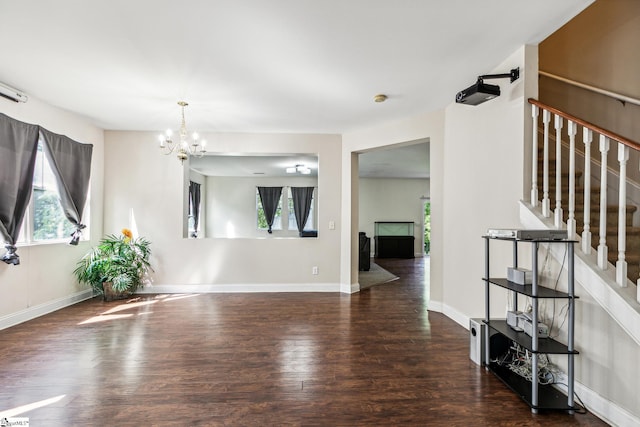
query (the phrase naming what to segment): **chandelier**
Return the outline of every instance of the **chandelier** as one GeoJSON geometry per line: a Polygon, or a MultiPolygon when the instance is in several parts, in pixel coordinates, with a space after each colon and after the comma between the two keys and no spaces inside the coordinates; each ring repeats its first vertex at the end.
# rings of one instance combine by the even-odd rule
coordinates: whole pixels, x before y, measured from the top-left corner
{"type": "Polygon", "coordinates": [[[189,156],[202,157],[206,152],[205,146],[207,141],[199,141],[199,135],[195,132],[189,137],[185,122],[184,109],[189,104],[184,101],[180,101],[177,103],[181,108],[181,122],[179,130],[179,141],[175,143],[172,139],[173,131],[169,128],[164,135],[159,135],[160,148],[165,156],[176,152],[178,159],[183,163],[189,156]]]}

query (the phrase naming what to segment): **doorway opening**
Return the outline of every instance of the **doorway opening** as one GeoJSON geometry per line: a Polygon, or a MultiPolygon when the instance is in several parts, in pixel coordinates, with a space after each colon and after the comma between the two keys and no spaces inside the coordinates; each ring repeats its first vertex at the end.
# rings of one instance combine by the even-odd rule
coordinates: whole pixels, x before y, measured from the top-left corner
{"type": "MultiPolygon", "coordinates": [[[[352,180],[352,197],[356,198],[354,209],[357,213],[357,228],[353,231],[359,234],[358,243],[361,241],[360,234],[370,238],[369,254],[371,269],[375,266],[376,253],[376,235],[375,224],[380,221],[401,222],[409,222],[416,225],[411,234],[416,239],[412,247],[412,254],[416,257],[425,257],[421,262],[415,264],[415,268],[422,270],[422,262],[427,262],[430,248],[430,156],[429,139],[423,139],[373,148],[364,151],[351,153],[355,158],[352,180]]],[[[365,276],[370,273],[358,268],[358,281],[362,290],[365,276]]],[[[362,265],[361,258],[365,255],[359,244],[358,251],[358,266],[362,265]]],[[[424,283],[425,291],[428,295],[429,280],[428,276],[424,283]]]]}

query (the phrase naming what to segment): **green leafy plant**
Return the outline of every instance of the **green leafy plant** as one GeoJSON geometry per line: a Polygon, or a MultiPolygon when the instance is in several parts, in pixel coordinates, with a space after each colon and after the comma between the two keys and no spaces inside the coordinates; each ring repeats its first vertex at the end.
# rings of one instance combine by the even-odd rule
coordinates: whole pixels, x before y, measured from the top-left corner
{"type": "Polygon", "coordinates": [[[79,282],[92,287],[97,294],[104,294],[104,282],[110,282],[113,290],[120,293],[133,293],[142,283],[148,272],[152,271],[149,259],[151,253],[149,241],[144,238],[132,238],[130,229],[122,229],[122,235],[108,235],[100,241],[99,245],[93,248],[78,261],[74,274],[79,282]]]}
{"type": "Polygon", "coordinates": [[[425,253],[430,253],[430,235],[431,231],[430,210],[430,202],[424,204],[425,210],[424,215],[425,217],[424,224],[424,237],[425,253]]]}

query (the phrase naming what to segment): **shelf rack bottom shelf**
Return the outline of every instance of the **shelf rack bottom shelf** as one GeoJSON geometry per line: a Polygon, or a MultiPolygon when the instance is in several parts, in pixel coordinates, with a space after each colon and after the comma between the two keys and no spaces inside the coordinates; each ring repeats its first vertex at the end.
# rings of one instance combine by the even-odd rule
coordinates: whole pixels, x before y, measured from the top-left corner
{"type": "Polygon", "coordinates": [[[538,405],[534,406],[532,403],[532,396],[531,383],[522,377],[511,371],[508,367],[499,365],[495,363],[491,363],[488,368],[509,388],[523,399],[532,409],[541,410],[553,410],[574,411],[578,412],[583,409],[575,403],[573,407],[569,406],[567,396],[552,386],[548,385],[539,384],[538,389],[538,405]]]}

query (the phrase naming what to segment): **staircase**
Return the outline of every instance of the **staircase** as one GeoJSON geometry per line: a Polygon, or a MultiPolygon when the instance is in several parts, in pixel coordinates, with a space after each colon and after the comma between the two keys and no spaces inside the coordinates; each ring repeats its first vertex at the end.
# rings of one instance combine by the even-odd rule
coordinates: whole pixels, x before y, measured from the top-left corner
{"type": "MultiPolygon", "coordinates": [[[[635,284],[640,277],[640,227],[633,227],[633,216],[638,206],[626,205],[626,246],[625,258],[627,262],[627,277],[635,284]]],[[[606,244],[608,248],[608,261],[614,266],[618,258],[618,213],[619,205],[607,205],[606,224],[606,244]]],[[[600,222],[600,188],[591,186],[590,223],[589,229],[592,234],[592,247],[597,250],[599,244],[600,222]]],[[[584,184],[582,172],[576,171],[575,178],[576,185],[575,194],[575,209],[576,235],[581,235],[584,225],[584,184]]],[[[555,210],[556,187],[555,154],[550,152],[549,157],[549,195],[551,210],[555,210]]],[[[562,178],[561,196],[563,213],[563,220],[566,227],[569,214],[567,205],[569,198],[569,171],[562,171],[562,178]]],[[[543,166],[544,162],[542,148],[538,149],[538,194],[543,197],[543,166]]]]}
{"type": "MultiPolygon", "coordinates": [[[[631,140],[533,99],[529,99],[533,120],[531,186],[530,207],[541,215],[548,227],[568,227],[570,238],[582,240],[580,251],[593,266],[603,280],[612,272],[616,287],[613,291],[624,300],[625,308],[640,315],[640,294],[638,285],[640,272],[640,228],[634,227],[633,216],[638,206],[629,205],[626,189],[630,186],[626,176],[631,151],[640,153],[640,143],[631,140]],[[584,201],[584,188],[589,188],[590,196],[584,201]],[[562,186],[558,195],[554,194],[556,185],[562,186]],[[601,226],[599,218],[606,215],[606,221],[601,226]],[[540,190],[546,184],[548,188],[547,195],[540,190]],[[588,230],[584,232],[584,219],[588,221],[588,230]],[[601,206],[601,200],[606,200],[609,206],[601,206]],[[606,227],[602,237],[599,235],[601,227],[606,227]],[[575,203],[571,204],[570,193],[575,199],[575,203]],[[557,210],[558,204],[562,210],[562,217],[557,210]],[[575,222],[569,220],[569,215],[574,216],[575,222]],[[556,176],[556,167],[560,174],[556,176]]],[[[640,344],[640,326],[634,336],[640,344]]]]}

